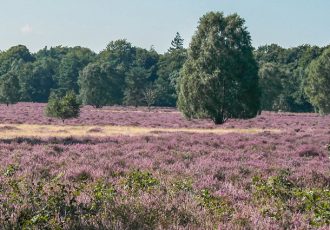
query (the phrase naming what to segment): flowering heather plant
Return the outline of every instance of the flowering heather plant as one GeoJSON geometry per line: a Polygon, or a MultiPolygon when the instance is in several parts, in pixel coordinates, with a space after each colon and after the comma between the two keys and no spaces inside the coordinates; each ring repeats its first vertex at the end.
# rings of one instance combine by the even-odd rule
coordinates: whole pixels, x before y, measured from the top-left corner
{"type": "MultiPolygon", "coordinates": [[[[106,125],[129,126],[175,128],[215,128],[220,126],[214,125],[212,121],[207,119],[199,120],[186,120],[175,108],[154,108],[150,113],[146,107],[105,107],[101,109],[96,109],[90,106],[86,106],[81,109],[79,118],[71,119],[66,122],[67,125],[106,125]]],[[[243,128],[279,129],[287,131],[291,131],[297,133],[305,133],[309,131],[319,129],[330,133],[329,128],[330,116],[320,116],[316,114],[273,113],[269,112],[262,112],[261,116],[248,120],[230,119],[224,124],[219,127],[228,128],[243,128]]],[[[61,126],[62,122],[53,118],[49,118],[44,115],[46,104],[36,103],[19,103],[8,107],[0,104],[0,124],[57,124],[61,126]]]]}
{"type": "MultiPolygon", "coordinates": [[[[243,128],[280,129],[282,132],[234,133],[221,135],[202,133],[163,133],[134,136],[121,135],[108,137],[26,138],[0,139],[0,225],[5,229],[175,229],[324,229],[330,228],[330,171],[329,146],[330,140],[330,117],[307,114],[270,113],[266,112],[252,120],[230,120],[221,127],[234,128],[243,128]]],[[[143,127],[175,127],[216,128],[210,120],[186,121],[174,109],[156,109],[149,113],[146,107],[141,109],[114,107],[108,107],[92,112],[89,107],[83,107],[80,118],[67,121],[73,125],[92,124],[136,125],[143,127]]],[[[27,119],[27,123],[44,124],[59,124],[54,120],[49,120],[41,116],[44,104],[21,104],[10,106],[8,111],[0,110],[1,123],[11,124],[22,123],[27,119]]],[[[89,132],[103,132],[96,128],[89,132]]]]}

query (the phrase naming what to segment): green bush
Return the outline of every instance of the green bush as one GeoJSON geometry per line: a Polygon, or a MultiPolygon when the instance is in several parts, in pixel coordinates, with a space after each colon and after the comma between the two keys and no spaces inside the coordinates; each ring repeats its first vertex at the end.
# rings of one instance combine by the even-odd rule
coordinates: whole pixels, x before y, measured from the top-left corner
{"type": "Polygon", "coordinates": [[[151,173],[147,172],[143,172],[138,170],[136,171],[134,171],[130,172],[124,180],[125,187],[133,191],[144,190],[142,191],[147,191],[151,189],[155,186],[159,184],[159,181],[155,178],[153,177],[151,173]]]}
{"type": "Polygon", "coordinates": [[[117,180],[109,182],[105,179],[81,181],[71,180],[65,180],[63,172],[57,176],[46,179],[28,177],[15,173],[19,166],[10,165],[1,172],[10,172],[1,179],[0,189],[1,193],[0,200],[0,225],[2,229],[164,229],[183,228],[187,229],[216,228],[218,224],[231,214],[232,207],[227,200],[222,197],[213,195],[206,189],[201,191],[194,189],[192,180],[184,178],[180,180],[161,181],[149,172],[145,171],[133,171],[125,175],[118,175],[117,180]]]}
{"type": "Polygon", "coordinates": [[[229,202],[222,197],[211,194],[209,190],[208,189],[204,189],[200,191],[200,192],[196,197],[202,207],[206,208],[209,211],[213,213],[222,217],[226,216],[230,216],[231,212],[233,211],[229,202]]]}
{"type": "Polygon", "coordinates": [[[288,172],[281,172],[279,175],[271,177],[267,179],[263,179],[257,176],[253,178],[253,193],[255,198],[255,202],[262,206],[261,211],[263,215],[279,220],[283,220],[287,219],[287,213],[296,212],[303,213],[312,226],[320,227],[321,226],[330,224],[330,190],[322,188],[303,188],[296,185],[288,178],[289,174],[288,172]]]}
{"type": "Polygon", "coordinates": [[[49,101],[46,108],[46,115],[50,117],[60,118],[64,122],[65,119],[75,118],[79,116],[81,103],[79,102],[78,101],[76,96],[74,92],[72,91],[68,91],[65,96],[61,98],[54,94],[50,95],[49,101]]]}

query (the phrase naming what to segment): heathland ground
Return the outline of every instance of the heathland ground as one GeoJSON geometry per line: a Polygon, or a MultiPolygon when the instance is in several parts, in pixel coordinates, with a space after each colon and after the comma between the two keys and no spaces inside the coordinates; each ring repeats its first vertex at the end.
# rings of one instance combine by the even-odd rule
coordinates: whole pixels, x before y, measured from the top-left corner
{"type": "Polygon", "coordinates": [[[6,228],[64,228],[153,229],[157,228],[186,229],[210,229],[214,228],[241,229],[304,229],[328,227],[330,222],[330,170],[330,117],[307,113],[303,114],[264,112],[252,120],[231,120],[220,126],[215,125],[209,120],[186,120],[173,108],[154,108],[149,112],[147,108],[123,107],[106,107],[99,109],[83,107],[79,118],[62,121],[44,117],[44,104],[20,103],[8,107],[4,105],[0,108],[0,225],[6,228]]]}

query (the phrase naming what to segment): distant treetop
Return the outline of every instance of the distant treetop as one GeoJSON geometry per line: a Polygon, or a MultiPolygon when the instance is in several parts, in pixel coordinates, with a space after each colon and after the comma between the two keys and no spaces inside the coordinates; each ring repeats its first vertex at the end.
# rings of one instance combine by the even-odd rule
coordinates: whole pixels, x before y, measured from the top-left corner
{"type": "Polygon", "coordinates": [[[181,36],[179,32],[177,32],[175,38],[172,40],[171,44],[172,48],[171,46],[169,49],[170,52],[174,50],[183,49],[183,44],[184,40],[181,36]]]}

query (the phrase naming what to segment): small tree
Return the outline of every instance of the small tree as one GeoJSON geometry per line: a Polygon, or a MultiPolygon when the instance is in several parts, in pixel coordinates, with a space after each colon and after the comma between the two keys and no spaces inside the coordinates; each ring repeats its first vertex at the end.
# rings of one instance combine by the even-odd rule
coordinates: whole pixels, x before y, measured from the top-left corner
{"type": "Polygon", "coordinates": [[[52,94],[49,100],[48,104],[46,108],[46,115],[50,117],[60,118],[64,124],[65,119],[75,118],[79,116],[80,110],[80,103],[79,103],[75,94],[73,91],[68,91],[65,96],[61,98],[55,94],[52,94]]]}
{"type": "Polygon", "coordinates": [[[151,107],[154,104],[157,98],[157,93],[156,89],[150,86],[151,87],[147,87],[144,92],[144,98],[147,105],[149,112],[151,107]]]}
{"type": "Polygon", "coordinates": [[[1,77],[0,86],[0,102],[4,103],[8,106],[10,104],[14,104],[18,102],[20,97],[20,93],[19,92],[20,90],[19,81],[16,75],[10,72],[1,77]]]}
{"type": "Polygon", "coordinates": [[[174,50],[178,50],[183,49],[183,44],[184,40],[181,36],[179,32],[177,32],[175,37],[172,41],[171,43],[172,47],[169,48],[169,50],[170,52],[174,50]]]}

